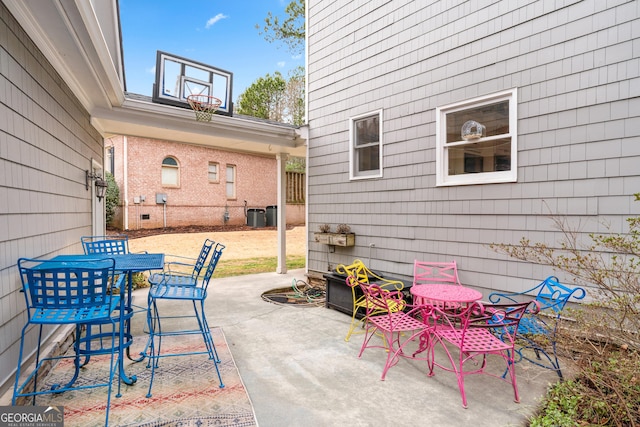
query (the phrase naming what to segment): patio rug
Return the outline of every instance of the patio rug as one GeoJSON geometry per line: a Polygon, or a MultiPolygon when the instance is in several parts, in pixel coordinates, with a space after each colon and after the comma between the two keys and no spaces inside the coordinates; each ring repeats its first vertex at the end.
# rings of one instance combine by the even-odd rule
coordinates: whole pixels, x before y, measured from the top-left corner
{"type": "MultiPolygon", "coordinates": [[[[126,359],[125,370],[129,375],[136,375],[138,381],[130,386],[123,384],[121,398],[115,398],[117,383],[113,385],[109,426],[137,426],[142,427],[195,426],[199,427],[212,426],[245,427],[257,426],[253,408],[225,339],[223,332],[220,328],[213,328],[212,333],[221,362],[219,366],[225,387],[221,389],[213,364],[205,355],[196,355],[162,358],[156,370],[151,399],[146,397],[151,373],[145,361],[135,363],[126,359]]],[[[64,406],[64,427],[79,426],[85,427],[104,425],[107,387],[66,392],[59,395],[45,395],[37,399],[37,405],[64,406]]],[[[163,340],[162,354],[186,351],[202,351],[204,347],[201,336],[194,336],[168,337],[163,340]]],[[[82,369],[77,384],[95,382],[98,376],[107,378],[110,356],[93,356],[88,365],[82,369]]],[[[71,359],[60,362],[46,380],[48,385],[68,379],[73,366],[71,359]]],[[[141,351],[141,344],[134,340],[132,353],[141,351]]]]}

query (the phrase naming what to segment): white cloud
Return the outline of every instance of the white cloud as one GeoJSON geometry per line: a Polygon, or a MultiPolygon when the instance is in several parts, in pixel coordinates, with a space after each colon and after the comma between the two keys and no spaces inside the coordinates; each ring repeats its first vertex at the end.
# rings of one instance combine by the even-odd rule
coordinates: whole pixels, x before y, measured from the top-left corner
{"type": "Polygon", "coordinates": [[[210,18],[207,22],[205,26],[206,29],[208,29],[219,21],[223,19],[229,18],[228,17],[228,16],[221,13],[219,13],[214,17],[210,18]]]}
{"type": "Polygon", "coordinates": [[[152,74],[156,75],[155,74],[156,69],[155,64],[153,67],[146,69],[146,72],[152,74]]]}
{"type": "Polygon", "coordinates": [[[285,66],[286,64],[286,62],[284,61],[279,61],[278,63],[277,61],[277,66],[281,68],[285,66]]]}

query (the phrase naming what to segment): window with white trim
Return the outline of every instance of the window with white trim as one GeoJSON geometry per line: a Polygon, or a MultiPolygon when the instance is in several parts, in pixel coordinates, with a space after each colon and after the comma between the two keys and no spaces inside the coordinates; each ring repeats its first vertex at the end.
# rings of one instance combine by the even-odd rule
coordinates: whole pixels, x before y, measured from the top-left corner
{"type": "Polygon", "coordinates": [[[356,179],[377,178],[382,177],[382,110],[351,118],[349,123],[350,139],[350,179],[356,179]]]}
{"type": "Polygon", "coordinates": [[[218,183],[219,181],[219,164],[215,162],[209,162],[208,165],[208,178],[209,182],[214,183],[218,183]]]}
{"type": "Polygon", "coordinates": [[[236,198],[236,165],[226,165],[226,194],[227,198],[232,199],[236,198]]]}
{"type": "Polygon", "coordinates": [[[172,157],[166,157],[162,162],[162,186],[168,186],[179,187],[179,167],[178,163],[176,159],[172,157]]]}
{"type": "Polygon", "coordinates": [[[511,182],[517,182],[517,89],[510,90],[458,103],[436,108],[436,139],[437,143],[436,160],[436,185],[441,186],[511,182]]]}

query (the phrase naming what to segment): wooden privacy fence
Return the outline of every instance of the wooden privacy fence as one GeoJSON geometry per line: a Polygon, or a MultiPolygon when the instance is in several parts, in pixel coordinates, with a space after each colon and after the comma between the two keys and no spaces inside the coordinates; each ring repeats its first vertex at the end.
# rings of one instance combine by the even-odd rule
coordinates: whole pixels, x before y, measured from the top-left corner
{"type": "Polygon", "coordinates": [[[306,186],[305,184],[306,174],[302,172],[286,172],[286,192],[287,190],[286,199],[287,203],[305,203],[305,190],[306,186]]]}

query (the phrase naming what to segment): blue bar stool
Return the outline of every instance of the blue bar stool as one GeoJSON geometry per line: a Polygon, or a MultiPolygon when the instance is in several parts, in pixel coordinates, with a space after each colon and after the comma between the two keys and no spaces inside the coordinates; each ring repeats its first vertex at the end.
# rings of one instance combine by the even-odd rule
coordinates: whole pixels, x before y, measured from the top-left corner
{"type": "MultiPolygon", "coordinates": [[[[190,284],[184,285],[171,284],[170,280],[160,282],[150,288],[148,296],[148,304],[147,317],[150,334],[150,342],[148,352],[148,366],[152,369],[150,382],[147,397],[152,397],[151,393],[156,369],[160,358],[167,357],[200,354],[206,354],[210,360],[213,360],[219,381],[219,387],[223,389],[224,386],[218,366],[220,362],[206,317],[204,309],[208,286],[219,259],[225,246],[217,242],[214,248],[208,265],[202,280],[194,286],[190,284]],[[164,354],[161,353],[162,338],[166,337],[191,334],[201,334],[207,351],[164,354]],[[191,301],[195,312],[191,315],[177,316],[163,316],[159,313],[158,304],[160,300],[183,301],[191,301]],[[161,320],[173,319],[185,317],[196,318],[198,329],[192,329],[173,331],[162,331],[161,320]]],[[[168,280],[171,275],[167,275],[168,280]]]]}
{"type": "Polygon", "coordinates": [[[36,396],[67,391],[100,387],[108,387],[105,420],[105,426],[108,424],[112,385],[118,366],[118,346],[117,332],[123,321],[122,313],[118,310],[120,303],[120,294],[116,291],[122,289],[123,277],[115,278],[115,260],[108,258],[97,260],[69,261],[42,260],[21,258],[18,263],[28,314],[28,321],[22,330],[19,356],[12,401],[12,405],[24,403],[26,397],[33,397],[32,404],[36,405],[36,396]],[[92,322],[109,323],[111,332],[109,336],[110,345],[102,348],[111,355],[108,381],[84,381],[79,385],[74,385],[80,375],[81,357],[79,346],[83,325],[92,322]],[[40,356],[43,327],[48,326],[75,325],[76,333],[73,355],[40,356]],[[41,389],[38,384],[39,374],[45,376],[48,369],[54,369],[60,359],[73,359],[75,371],[66,384],[57,384],[48,389],[41,389]],[[24,344],[34,328],[38,330],[35,365],[25,379],[20,383],[23,368],[24,344]]]}

